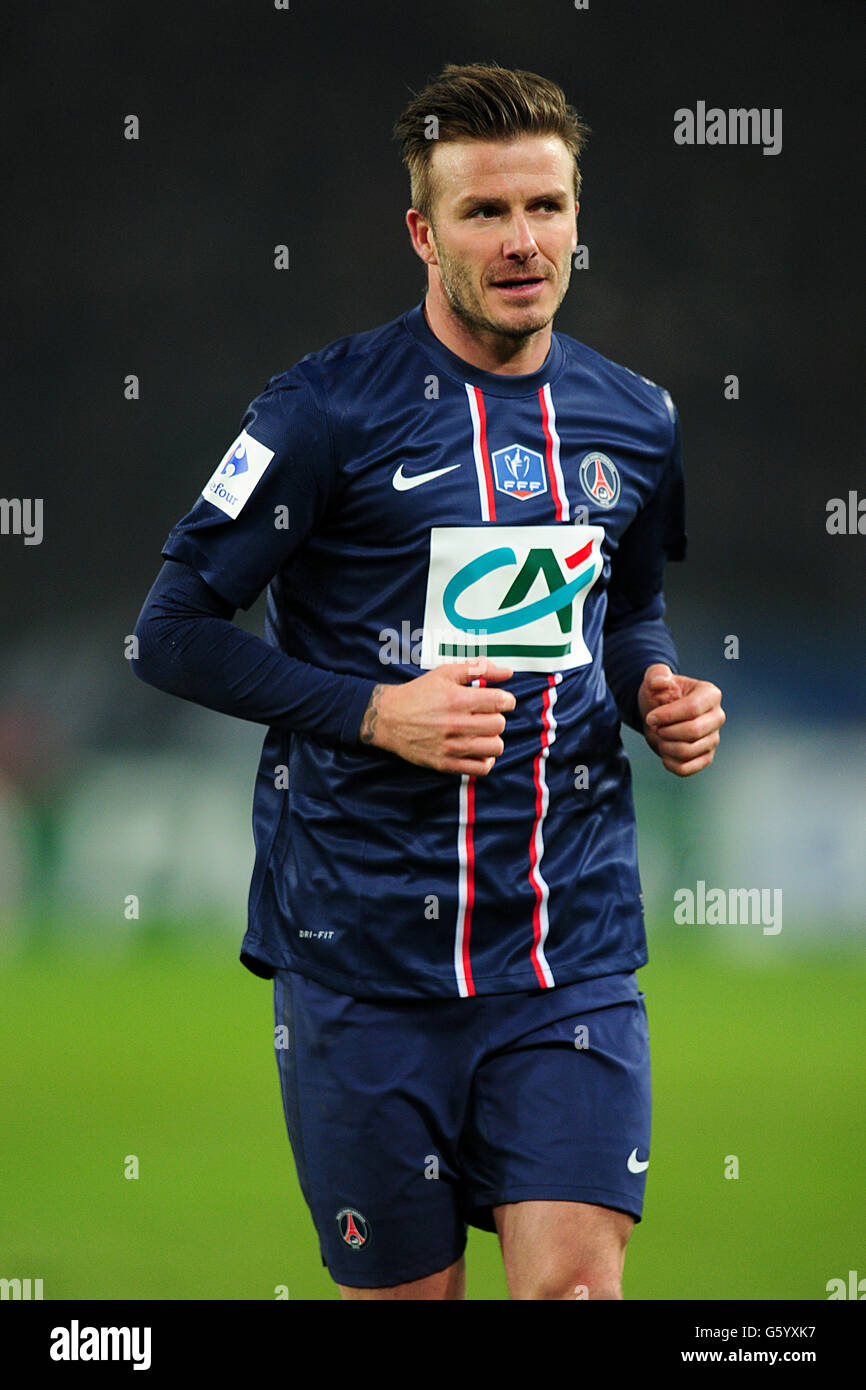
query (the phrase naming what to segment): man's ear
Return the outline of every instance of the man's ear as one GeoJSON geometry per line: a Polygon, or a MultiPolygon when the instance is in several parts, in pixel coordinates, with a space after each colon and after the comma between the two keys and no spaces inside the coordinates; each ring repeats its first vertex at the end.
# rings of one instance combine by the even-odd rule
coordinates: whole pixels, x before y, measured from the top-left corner
{"type": "Polygon", "coordinates": [[[578,217],[580,205],[576,202],[575,207],[575,222],[571,249],[574,253],[578,244],[578,217]]]}
{"type": "Polygon", "coordinates": [[[418,209],[410,208],[406,214],[406,222],[415,252],[427,265],[436,265],[438,261],[432,224],[418,209]]]}

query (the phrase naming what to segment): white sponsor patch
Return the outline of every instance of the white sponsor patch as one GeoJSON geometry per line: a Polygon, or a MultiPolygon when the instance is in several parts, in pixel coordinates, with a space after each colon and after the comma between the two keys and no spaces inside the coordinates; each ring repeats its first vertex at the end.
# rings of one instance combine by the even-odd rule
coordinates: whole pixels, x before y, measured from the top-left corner
{"type": "Polygon", "coordinates": [[[518,671],[557,672],[592,663],[592,655],[583,638],[582,618],[585,598],[603,570],[601,546],[605,534],[603,526],[561,525],[439,527],[431,529],[428,579],[420,667],[427,669],[468,656],[487,655],[518,671]]]}
{"type": "Polygon", "coordinates": [[[202,496],[233,519],[237,518],[274,456],[274,451],[269,449],[244,430],[229,448],[212,476],[202,490],[202,496]]]}

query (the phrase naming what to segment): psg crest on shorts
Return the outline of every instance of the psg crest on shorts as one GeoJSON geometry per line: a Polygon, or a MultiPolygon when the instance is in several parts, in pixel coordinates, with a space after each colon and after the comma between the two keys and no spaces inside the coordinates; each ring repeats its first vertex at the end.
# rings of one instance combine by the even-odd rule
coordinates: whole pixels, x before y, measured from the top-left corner
{"type": "Polygon", "coordinates": [[[496,487],[500,492],[524,500],[544,493],[547,489],[547,482],[542,455],[536,451],[514,444],[505,448],[496,450],[492,455],[496,487]]]}
{"type": "Polygon", "coordinates": [[[349,1208],[344,1208],[337,1214],[336,1219],[342,1240],[351,1248],[357,1250],[362,1248],[368,1243],[370,1236],[370,1225],[366,1219],[357,1209],[349,1208]]]}
{"type": "Polygon", "coordinates": [[[619,499],[621,486],[619,473],[615,464],[604,453],[594,452],[586,455],[581,462],[579,473],[581,485],[587,496],[599,506],[606,509],[613,507],[619,499]]]}

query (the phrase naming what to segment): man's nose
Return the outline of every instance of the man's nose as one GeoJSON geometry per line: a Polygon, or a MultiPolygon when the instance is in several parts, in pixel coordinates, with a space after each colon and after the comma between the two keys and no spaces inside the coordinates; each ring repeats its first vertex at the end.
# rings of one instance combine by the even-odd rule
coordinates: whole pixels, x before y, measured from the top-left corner
{"type": "Polygon", "coordinates": [[[515,213],[510,220],[503,241],[503,255],[508,256],[527,258],[538,250],[528,220],[523,213],[515,213]]]}

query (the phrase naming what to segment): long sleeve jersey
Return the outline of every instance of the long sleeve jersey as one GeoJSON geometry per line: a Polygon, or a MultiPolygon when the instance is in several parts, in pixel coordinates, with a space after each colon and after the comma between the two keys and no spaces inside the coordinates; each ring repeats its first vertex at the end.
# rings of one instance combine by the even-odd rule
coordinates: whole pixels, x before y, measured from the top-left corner
{"type": "Polygon", "coordinates": [[[268,725],[252,799],[256,856],[241,960],[258,975],[289,967],[357,997],[465,996],[549,987],[633,970],[647,961],[629,767],[620,736],[620,720],[638,728],[637,691],[647,666],[659,660],[677,670],[677,652],[664,621],[663,568],[686,551],[678,416],[667,391],[557,331],[540,370],[518,377],[483,371],[455,356],[431,333],[420,305],[382,328],[340,339],[272,379],[243,415],[240,433],[162,549],[167,562],[139,617],[137,675],[176,694],[268,725]],[[425,769],[359,740],[360,723],[376,683],[407,681],[443,662],[483,653],[514,669],[503,752],[486,778],[425,769]],[[267,588],[264,641],[231,624],[267,588]]]}

